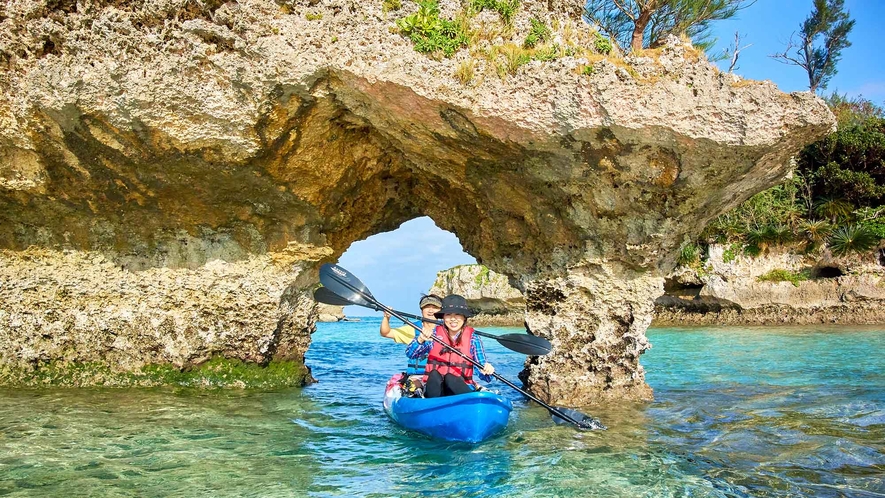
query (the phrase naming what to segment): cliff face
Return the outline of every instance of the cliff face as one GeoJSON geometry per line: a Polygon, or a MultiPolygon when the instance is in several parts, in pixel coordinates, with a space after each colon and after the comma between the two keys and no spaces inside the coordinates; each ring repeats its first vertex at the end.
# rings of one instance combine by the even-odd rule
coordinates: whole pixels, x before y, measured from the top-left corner
{"type": "Polygon", "coordinates": [[[709,248],[707,260],[698,268],[681,268],[668,279],[666,294],[656,300],[656,324],[774,324],[779,323],[802,324],[827,323],[862,324],[882,324],[885,320],[885,248],[863,254],[836,258],[826,251],[806,254],[793,248],[776,248],[766,254],[752,258],[745,257],[724,246],[714,245],[709,248]]]}
{"type": "MultiPolygon", "coordinates": [[[[834,121],[823,102],[809,94],[782,94],[771,83],[752,83],[721,73],[676,41],[648,56],[613,62],[569,56],[529,63],[502,79],[486,59],[474,60],[477,76],[466,86],[453,77],[474,56],[465,49],[452,59],[436,60],[415,52],[411,42],[390,29],[400,12],[384,13],[380,2],[321,1],[317,2],[133,2],[20,0],[0,6],[0,128],[0,263],[4,267],[0,325],[2,362],[31,368],[48,358],[109,361],[120,367],[161,361],[189,366],[217,353],[255,361],[302,360],[316,313],[307,291],[317,281],[316,267],[339,256],[350,244],[424,214],[457,235],[467,251],[488,267],[511,277],[526,294],[528,328],[554,342],[556,352],[526,366],[526,384],[545,399],[577,404],[603,397],[650,397],[638,359],[648,345],[643,334],[681,242],[713,217],[781,178],[792,153],[829,131],[834,121]]],[[[559,5],[526,1],[515,15],[512,41],[522,42],[532,17],[557,20],[556,40],[586,28],[559,5]]],[[[461,4],[442,2],[443,15],[457,14],[461,4]]],[[[489,18],[471,19],[476,29],[489,18]]]]}

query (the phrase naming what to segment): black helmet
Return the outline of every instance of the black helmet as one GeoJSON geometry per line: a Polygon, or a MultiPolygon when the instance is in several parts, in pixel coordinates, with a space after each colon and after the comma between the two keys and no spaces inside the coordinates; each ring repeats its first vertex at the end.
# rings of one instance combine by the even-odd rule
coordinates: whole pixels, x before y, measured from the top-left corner
{"type": "Polygon", "coordinates": [[[441,310],[433,315],[437,318],[442,318],[446,314],[457,314],[462,315],[466,318],[474,316],[470,309],[467,307],[467,303],[465,298],[459,295],[452,294],[445,297],[442,301],[441,310]]]}

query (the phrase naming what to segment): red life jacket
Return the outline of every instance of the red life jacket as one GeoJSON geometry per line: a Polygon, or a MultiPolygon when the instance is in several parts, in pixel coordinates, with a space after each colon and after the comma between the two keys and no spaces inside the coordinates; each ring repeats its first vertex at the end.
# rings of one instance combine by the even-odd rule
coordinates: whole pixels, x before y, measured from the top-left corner
{"type": "Polygon", "coordinates": [[[472,358],[470,347],[474,330],[472,327],[466,326],[461,330],[460,346],[451,342],[448,332],[443,326],[439,325],[436,329],[432,347],[428,355],[425,369],[424,382],[426,382],[428,374],[435,369],[443,376],[449,373],[461,377],[469,384],[475,384],[473,380],[473,365],[465,359],[443,347],[440,343],[444,343],[461,352],[468,358],[472,358]]]}

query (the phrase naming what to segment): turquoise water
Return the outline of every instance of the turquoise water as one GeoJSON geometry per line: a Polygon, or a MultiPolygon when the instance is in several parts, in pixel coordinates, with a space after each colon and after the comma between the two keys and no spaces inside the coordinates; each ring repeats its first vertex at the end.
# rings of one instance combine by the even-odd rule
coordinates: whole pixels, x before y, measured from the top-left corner
{"type": "MultiPolygon", "coordinates": [[[[608,425],[609,431],[581,432],[553,424],[544,409],[527,403],[504,385],[497,386],[516,406],[507,431],[477,446],[431,441],[404,431],[387,419],[380,404],[385,380],[405,363],[401,347],[377,337],[377,319],[358,323],[320,324],[307,357],[318,383],[303,389],[270,392],[128,389],[0,390],[0,496],[568,496],[854,496],[885,496],[885,330],[792,328],[652,329],[648,334],[654,346],[642,359],[656,402],[585,409],[608,425]]],[[[485,339],[489,357],[501,374],[515,381],[524,359],[485,339]]]]}

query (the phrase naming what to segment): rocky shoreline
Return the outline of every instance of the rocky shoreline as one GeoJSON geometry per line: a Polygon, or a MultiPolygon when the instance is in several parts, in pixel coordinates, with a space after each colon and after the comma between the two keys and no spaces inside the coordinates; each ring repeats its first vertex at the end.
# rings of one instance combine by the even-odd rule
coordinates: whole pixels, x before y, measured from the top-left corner
{"type": "Polygon", "coordinates": [[[694,311],[682,308],[670,308],[657,305],[651,327],[711,326],[759,326],[827,324],[844,325],[885,325],[885,308],[881,302],[874,303],[862,303],[825,307],[815,307],[798,309],[786,306],[766,306],[751,310],[731,309],[723,309],[719,311],[694,311]]]}

